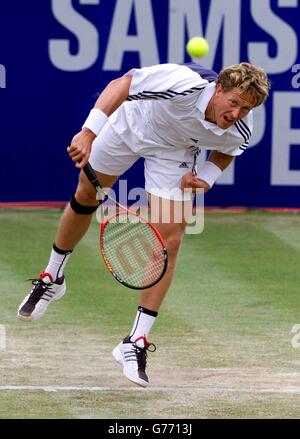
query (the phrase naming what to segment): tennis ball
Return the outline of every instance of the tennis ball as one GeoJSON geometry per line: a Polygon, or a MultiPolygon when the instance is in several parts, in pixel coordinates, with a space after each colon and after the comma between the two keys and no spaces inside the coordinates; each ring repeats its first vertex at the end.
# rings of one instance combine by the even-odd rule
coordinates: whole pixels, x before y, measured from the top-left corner
{"type": "Polygon", "coordinates": [[[208,42],[205,38],[201,37],[192,37],[188,42],[186,46],[187,53],[192,57],[197,58],[201,58],[207,55],[209,51],[209,46],[208,42]]]}

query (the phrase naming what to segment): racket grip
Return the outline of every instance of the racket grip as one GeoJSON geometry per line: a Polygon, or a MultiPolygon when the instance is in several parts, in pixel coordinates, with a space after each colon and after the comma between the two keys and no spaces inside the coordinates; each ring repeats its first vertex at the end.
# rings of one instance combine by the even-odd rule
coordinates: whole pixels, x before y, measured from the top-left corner
{"type": "Polygon", "coordinates": [[[91,184],[93,185],[96,190],[97,190],[102,187],[94,171],[89,162],[83,167],[83,169],[84,171],[91,184]]]}
{"type": "Polygon", "coordinates": [[[94,171],[89,162],[83,167],[83,170],[85,173],[87,177],[90,182],[94,187],[97,193],[103,194],[101,199],[100,197],[99,199],[99,205],[100,205],[105,202],[108,198],[108,195],[103,192],[102,187],[94,171]]]}

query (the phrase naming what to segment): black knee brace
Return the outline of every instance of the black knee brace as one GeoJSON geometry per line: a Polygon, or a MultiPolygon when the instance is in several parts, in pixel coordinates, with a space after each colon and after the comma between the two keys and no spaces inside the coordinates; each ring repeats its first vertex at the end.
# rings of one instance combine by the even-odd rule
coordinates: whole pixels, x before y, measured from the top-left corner
{"type": "Polygon", "coordinates": [[[90,215],[94,213],[97,210],[98,206],[84,206],[79,203],[78,202],[75,197],[75,193],[70,200],[70,205],[73,211],[77,213],[77,214],[90,215]]]}

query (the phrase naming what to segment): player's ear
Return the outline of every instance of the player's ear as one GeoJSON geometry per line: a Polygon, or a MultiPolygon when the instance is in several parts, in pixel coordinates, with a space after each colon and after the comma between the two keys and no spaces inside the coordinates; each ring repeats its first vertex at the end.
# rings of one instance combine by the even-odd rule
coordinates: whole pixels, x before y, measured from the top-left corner
{"type": "Polygon", "coordinates": [[[221,84],[219,83],[217,83],[216,86],[216,94],[218,94],[222,93],[223,89],[221,84]]]}

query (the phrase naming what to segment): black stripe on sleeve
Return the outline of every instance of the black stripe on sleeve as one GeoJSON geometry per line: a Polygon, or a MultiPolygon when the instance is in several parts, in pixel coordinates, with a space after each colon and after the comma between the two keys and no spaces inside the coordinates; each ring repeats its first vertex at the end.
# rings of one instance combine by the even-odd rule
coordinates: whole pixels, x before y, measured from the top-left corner
{"type": "Polygon", "coordinates": [[[241,120],[239,121],[238,121],[240,126],[243,130],[246,135],[248,142],[249,140],[250,139],[252,134],[250,130],[246,124],[241,120]]]}
{"type": "Polygon", "coordinates": [[[243,138],[245,143],[248,141],[250,136],[246,133],[244,129],[240,126],[239,122],[238,120],[235,124],[235,126],[239,133],[242,137],[243,138]]]}
{"type": "Polygon", "coordinates": [[[182,92],[176,92],[173,90],[169,89],[166,91],[158,92],[148,91],[144,91],[139,93],[135,95],[129,95],[127,98],[128,101],[134,100],[149,99],[163,99],[167,100],[177,96],[185,96],[189,94],[193,93],[197,91],[201,91],[206,87],[204,86],[200,87],[193,87],[182,92]]]}
{"type": "Polygon", "coordinates": [[[164,98],[164,99],[168,99],[174,96],[170,93],[166,92],[155,92],[145,91],[141,93],[138,93],[142,95],[149,96],[147,95],[153,96],[153,95],[164,98]]]}
{"type": "Polygon", "coordinates": [[[241,149],[244,151],[246,150],[249,145],[249,142],[248,141],[246,142],[239,147],[241,149]]]}
{"type": "Polygon", "coordinates": [[[241,120],[239,120],[235,123],[239,126],[240,129],[244,134],[246,138],[246,140],[249,140],[251,135],[250,129],[248,132],[245,128],[244,125],[241,124],[241,120]],[[250,135],[249,133],[250,131],[250,135]]]}
{"type": "Polygon", "coordinates": [[[244,128],[247,132],[249,136],[249,138],[250,138],[252,134],[250,129],[245,122],[241,119],[239,122],[240,122],[240,123],[244,128]]]}

